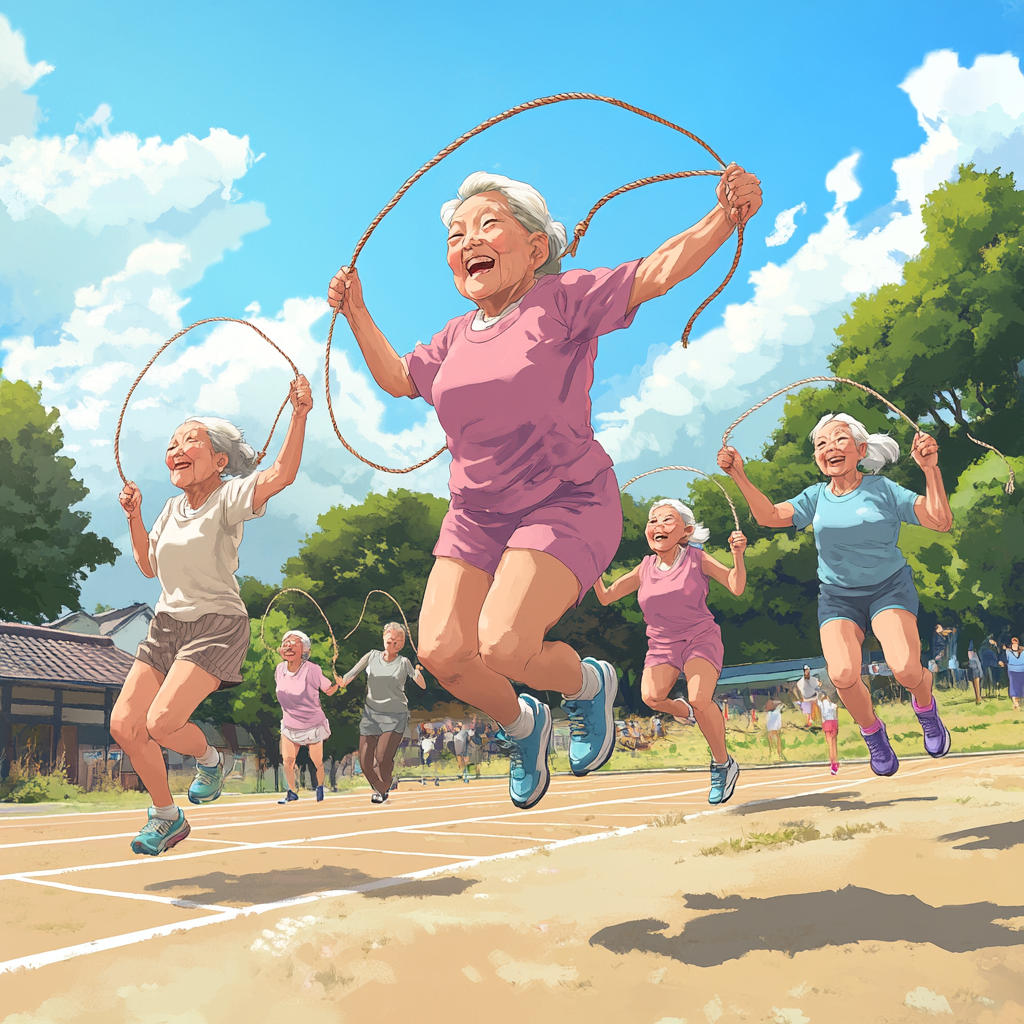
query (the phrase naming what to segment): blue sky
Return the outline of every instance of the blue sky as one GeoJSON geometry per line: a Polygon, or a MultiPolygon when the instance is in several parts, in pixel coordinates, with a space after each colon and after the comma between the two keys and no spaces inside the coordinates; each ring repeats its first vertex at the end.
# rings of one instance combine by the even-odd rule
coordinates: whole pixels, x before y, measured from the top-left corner
{"type": "MultiPolygon", "coordinates": [[[[1014,3],[733,4],[726,13],[703,4],[676,4],[656,17],[625,17],[623,5],[525,3],[483,15],[464,4],[54,3],[1,2],[0,97],[12,99],[0,123],[0,229],[13,243],[0,251],[0,357],[6,374],[44,382],[44,400],[61,407],[68,448],[92,492],[84,505],[98,528],[128,552],[109,440],[127,384],[157,344],[181,324],[216,315],[256,317],[311,377],[320,376],[327,321],[318,298],[371,218],[412,171],[454,137],[505,107],[545,94],[577,89],[616,96],[677,121],[762,177],[766,205],[751,227],[737,279],[699,321],[688,353],[672,346],[691,310],[718,283],[732,254],[723,250],[701,274],[642,311],[632,329],[602,341],[593,396],[596,428],[624,477],[673,461],[711,468],[723,427],[764,393],[823,368],[833,329],[855,294],[898,277],[899,263],[919,245],[917,205],[960,159],[1024,172],[1024,82],[1016,61],[1024,34],[1024,7],[1014,3]],[[782,245],[767,246],[777,214],[793,209],[794,234],[782,245]]],[[[536,185],[569,229],[604,192],[641,175],[712,165],[702,150],[667,130],[602,105],[574,103],[526,114],[477,138],[421,181],[376,233],[359,261],[369,307],[398,350],[405,351],[466,308],[446,270],[438,208],[470,170],[493,168],[536,185]]],[[[259,444],[288,382],[283,367],[224,329],[170,353],[129,413],[122,457],[146,496],[147,522],[171,492],[158,456],[166,435],[189,411],[222,412],[245,426],[259,444]]],[[[333,441],[319,388],[303,476],[243,546],[242,570],[270,581],[325,508],[395,484],[444,493],[443,464],[397,480],[364,470],[333,441]]],[[[337,341],[335,401],[353,445],[380,461],[406,465],[439,444],[440,430],[424,404],[386,399],[369,380],[343,323],[337,341]]],[[[642,255],[705,213],[714,200],[712,180],[658,185],[615,201],[599,213],[572,266],[612,265],[642,255]]],[[[156,598],[127,556],[86,583],[84,605],[156,598]]],[[[752,454],[775,421],[768,412],[737,439],[752,454]]]]}

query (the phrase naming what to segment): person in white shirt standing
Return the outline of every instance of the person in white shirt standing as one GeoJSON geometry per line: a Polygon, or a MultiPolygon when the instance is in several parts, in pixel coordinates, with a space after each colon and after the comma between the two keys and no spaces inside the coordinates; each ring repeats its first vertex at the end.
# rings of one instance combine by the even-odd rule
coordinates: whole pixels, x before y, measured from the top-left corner
{"type": "Polygon", "coordinates": [[[823,730],[829,754],[831,775],[836,775],[839,769],[837,748],[838,744],[838,707],[836,703],[832,702],[827,694],[823,690],[818,698],[818,703],[821,713],[823,730]]]}
{"type": "Polygon", "coordinates": [[[291,384],[289,399],[293,408],[287,436],[272,467],[256,473],[257,455],[234,424],[215,417],[191,417],[175,430],[164,456],[172,484],[184,493],[168,500],[150,532],[143,526],[141,490],[132,482],[126,483],[118,498],[127,516],[134,558],[145,577],[159,579],[162,591],[146,639],[141,643],[111,715],[110,732],[117,743],[126,751],[153,801],[147,823],[131,845],[134,853],[157,855],[187,837],[190,825],[171,797],[161,746],[197,758],[197,774],[187,793],[192,804],[208,803],[220,797],[224,780],[224,761],[190,717],[199,705],[216,690],[238,685],[250,638],[249,618],[235,576],[244,522],[264,515],[267,501],[294,481],[301,460],[306,418],[313,405],[308,381],[300,375],[291,384]]]}
{"type": "Polygon", "coordinates": [[[365,670],[367,679],[367,697],[359,728],[359,759],[364,774],[374,791],[370,801],[379,804],[386,802],[392,784],[394,757],[409,723],[408,701],[405,692],[405,683],[411,679],[422,689],[427,688],[419,664],[414,668],[409,659],[399,654],[407,641],[403,625],[392,622],[383,628],[383,651],[375,650],[367,653],[342,679],[342,685],[346,686],[365,670]]]}
{"type": "Polygon", "coordinates": [[[765,722],[770,756],[776,750],[781,760],[783,756],[781,737],[783,704],[780,702],[769,699],[766,704],[766,715],[765,722]]]}
{"type": "Polygon", "coordinates": [[[806,716],[806,727],[811,727],[813,723],[813,714],[816,700],[822,691],[821,683],[818,677],[811,674],[810,665],[804,665],[802,677],[795,682],[793,690],[799,701],[801,709],[806,716]]]}

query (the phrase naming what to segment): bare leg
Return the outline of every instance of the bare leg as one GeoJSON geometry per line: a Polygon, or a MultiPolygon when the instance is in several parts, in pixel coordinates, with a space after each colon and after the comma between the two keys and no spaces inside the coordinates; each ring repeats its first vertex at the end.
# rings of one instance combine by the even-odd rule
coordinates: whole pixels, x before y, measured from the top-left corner
{"type": "Polygon", "coordinates": [[[382,734],[376,738],[375,752],[377,773],[382,787],[379,792],[385,793],[390,789],[393,779],[394,758],[402,738],[401,734],[392,732],[382,734]]]}
{"type": "MultiPolygon", "coordinates": [[[[860,676],[862,649],[864,634],[856,623],[847,619],[834,619],[822,625],[820,633],[823,653],[826,659],[828,674],[838,690],[844,706],[861,728],[868,729],[874,725],[876,719],[870,695],[860,676]]],[[[875,621],[885,614],[881,613],[875,621]]]]}
{"type": "Polygon", "coordinates": [[[111,717],[111,733],[127,753],[151,796],[155,806],[166,806],[172,803],[161,746],[198,758],[206,752],[208,744],[202,729],[187,720],[202,701],[219,688],[220,680],[190,662],[176,660],[164,679],[150,666],[136,660],[128,675],[111,717]]]}
{"type": "Polygon", "coordinates": [[[974,677],[972,680],[976,704],[981,704],[981,681],[980,677],[974,677]]]}
{"type": "Polygon", "coordinates": [[[677,683],[681,671],[678,667],[666,664],[645,667],[641,678],[641,694],[644,701],[649,707],[660,713],[667,714],[684,721],[689,720],[692,709],[688,702],[676,699],[669,699],[668,695],[677,683]]]}
{"type": "Polygon", "coordinates": [[[921,663],[921,649],[917,617],[903,609],[888,609],[877,614],[872,621],[872,630],[880,642],[886,659],[898,682],[911,692],[919,708],[928,708],[932,699],[932,675],[921,663]]]}
{"type": "Polygon", "coordinates": [[[838,763],[837,746],[837,734],[832,732],[827,732],[825,735],[830,762],[832,764],[838,763]]]}
{"type": "Polygon", "coordinates": [[[296,759],[300,746],[281,734],[281,749],[284,773],[288,790],[298,793],[295,774],[296,759]]]}
{"type": "Polygon", "coordinates": [[[714,760],[723,765],[728,759],[726,740],[725,720],[722,711],[713,698],[719,675],[718,671],[712,664],[701,658],[692,658],[685,663],[684,670],[687,680],[689,702],[693,709],[698,726],[708,743],[714,760]]]}
{"type": "Polygon", "coordinates": [[[309,755],[316,772],[316,786],[323,786],[325,776],[323,762],[323,741],[309,745],[308,750],[309,755]]]}
{"type": "Polygon", "coordinates": [[[359,735],[359,759],[363,774],[373,789],[379,793],[387,792],[378,773],[375,762],[375,756],[377,744],[380,737],[371,735],[369,736],[359,735]]]}

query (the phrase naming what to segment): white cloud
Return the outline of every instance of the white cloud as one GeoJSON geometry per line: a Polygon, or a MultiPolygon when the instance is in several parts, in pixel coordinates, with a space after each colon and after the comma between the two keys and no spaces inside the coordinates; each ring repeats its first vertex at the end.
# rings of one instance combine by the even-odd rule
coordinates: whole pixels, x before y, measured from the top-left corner
{"type": "Polygon", "coordinates": [[[43,76],[53,71],[53,66],[42,61],[32,64],[28,61],[23,34],[13,30],[8,19],[0,13],[0,143],[6,143],[16,135],[33,132],[39,119],[38,100],[33,96],[24,95],[24,90],[30,88],[43,76]]]}
{"type": "Polygon", "coordinates": [[[770,247],[780,246],[788,242],[796,232],[796,224],[795,220],[797,213],[806,213],[806,203],[802,202],[796,206],[785,210],[776,215],[773,232],[765,238],[765,244],[770,247]]]}
{"type": "MultiPolygon", "coordinates": [[[[885,222],[862,233],[847,219],[847,206],[862,194],[855,172],[860,156],[855,153],[839,162],[826,176],[825,187],[835,194],[835,208],[790,258],[780,265],[771,262],[750,274],[755,296],[746,303],[727,305],[719,325],[683,350],[679,345],[655,357],[634,393],[619,401],[617,408],[597,415],[598,437],[618,465],[621,479],[666,463],[683,462],[711,469],[722,432],[738,414],[762,396],[795,380],[828,372],[825,357],[835,343],[834,330],[856,295],[901,279],[903,260],[921,251],[923,226],[919,210],[926,194],[954,174],[958,163],[974,161],[981,167],[1024,173],[1024,79],[1015,56],[979,57],[971,68],[960,67],[956,55],[945,51],[930,55],[901,85],[915,105],[926,139],[917,151],[892,162],[898,182],[893,204],[879,212],[885,222]]],[[[754,454],[782,411],[781,401],[742,425],[735,442],[754,454]]]]}

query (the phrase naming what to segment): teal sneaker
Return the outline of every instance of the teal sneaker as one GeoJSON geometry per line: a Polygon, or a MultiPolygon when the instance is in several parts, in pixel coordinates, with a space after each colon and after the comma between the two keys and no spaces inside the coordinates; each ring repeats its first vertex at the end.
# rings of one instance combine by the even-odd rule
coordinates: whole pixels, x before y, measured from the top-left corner
{"type": "Polygon", "coordinates": [[[710,804],[715,805],[727,802],[731,797],[735,789],[739,773],[739,768],[734,758],[730,756],[725,764],[721,765],[712,760],[710,769],[711,773],[711,786],[708,799],[710,804]]]}
{"type": "Polygon", "coordinates": [[[552,732],[552,721],[549,707],[529,695],[521,695],[518,701],[534,710],[535,726],[530,736],[519,740],[510,737],[502,730],[497,734],[496,741],[501,751],[510,757],[509,795],[515,806],[521,809],[526,809],[536,804],[546,792],[550,782],[548,758],[552,732]]]}
{"type": "Polygon", "coordinates": [[[222,752],[219,757],[218,764],[213,767],[207,767],[197,763],[196,775],[188,790],[188,799],[194,804],[203,804],[212,802],[219,798],[222,792],[226,773],[225,764],[225,758],[222,752]]]}
{"type": "Polygon", "coordinates": [[[574,775],[583,776],[598,769],[608,761],[614,749],[615,737],[613,717],[613,707],[618,687],[618,678],[614,667],[606,662],[587,657],[582,663],[595,669],[601,681],[601,688],[593,699],[565,700],[562,705],[568,716],[570,727],[569,764],[574,775]]]}
{"type": "Polygon", "coordinates": [[[131,848],[134,853],[155,856],[175,846],[189,835],[190,827],[180,808],[177,809],[177,820],[167,820],[155,817],[154,813],[155,809],[151,807],[148,813],[148,822],[131,844],[131,848]]]}

